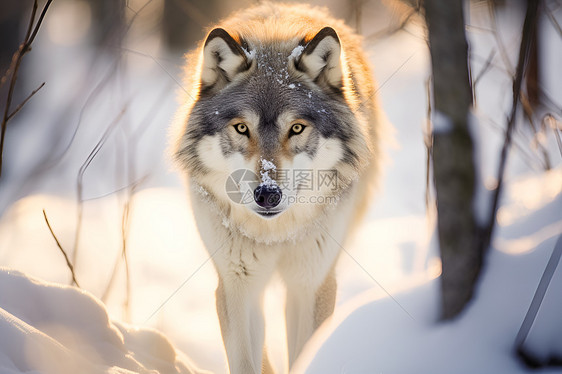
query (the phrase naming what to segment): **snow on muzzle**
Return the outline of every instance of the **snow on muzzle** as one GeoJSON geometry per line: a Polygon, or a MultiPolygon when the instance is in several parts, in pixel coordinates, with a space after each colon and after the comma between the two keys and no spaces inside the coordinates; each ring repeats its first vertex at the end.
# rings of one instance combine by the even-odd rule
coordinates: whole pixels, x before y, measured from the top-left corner
{"type": "Polygon", "coordinates": [[[267,210],[275,208],[280,204],[283,194],[277,183],[270,174],[276,172],[276,165],[272,162],[264,159],[260,159],[260,169],[261,179],[253,171],[246,169],[239,169],[230,174],[226,181],[225,188],[228,197],[234,202],[238,204],[248,204],[253,201],[259,206],[267,210]]]}

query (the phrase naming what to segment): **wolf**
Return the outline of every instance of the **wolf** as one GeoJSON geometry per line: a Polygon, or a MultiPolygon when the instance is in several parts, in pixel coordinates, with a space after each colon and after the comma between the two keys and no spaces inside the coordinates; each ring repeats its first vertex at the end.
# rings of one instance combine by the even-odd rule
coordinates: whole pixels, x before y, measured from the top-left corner
{"type": "Polygon", "coordinates": [[[341,21],[333,18],[325,9],[307,6],[264,3],[232,15],[211,28],[198,48],[186,58],[186,97],[177,114],[172,139],[173,156],[188,184],[191,203],[198,230],[217,271],[216,306],[230,374],[273,373],[264,346],[264,317],[262,307],[264,291],[269,279],[277,272],[286,286],[286,328],[289,368],[293,364],[313,332],[333,313],[336,296],[335,264],[346,240],[364,213],[379,175],[382,114],[377,103],[371,69],[361,46],[361,38],[341,21]]]}

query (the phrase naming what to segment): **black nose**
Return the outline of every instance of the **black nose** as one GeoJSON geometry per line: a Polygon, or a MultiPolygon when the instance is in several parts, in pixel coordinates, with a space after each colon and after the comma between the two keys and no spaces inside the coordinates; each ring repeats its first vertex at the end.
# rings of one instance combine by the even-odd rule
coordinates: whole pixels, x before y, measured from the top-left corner
{"type": "Polygon", "coordinates": [[[254,199],[257,204],[262,207],[268,209],[276,207],[280,202],[282,197],[282,193],[280,188],[276,185],[260,185],[255,189],[254,194],[254,199]]]}

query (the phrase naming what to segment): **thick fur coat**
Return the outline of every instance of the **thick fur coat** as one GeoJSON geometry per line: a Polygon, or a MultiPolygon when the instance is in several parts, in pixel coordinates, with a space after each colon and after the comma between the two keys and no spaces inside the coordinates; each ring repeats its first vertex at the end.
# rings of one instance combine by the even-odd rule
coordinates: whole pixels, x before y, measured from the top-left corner
{"type": "Polygon", "coordinates": [[[316,328],[333,312],[336,290],[334,266],[347,237],[365,211],[377,176],[380,162],[379,142],[382,118],[375,99],[375,86],[369,65],[361,47],[361,39],[339,20],[334,19],[323,9],[300,5],[286,5],[266,3],[230,16],[211,29],[199,48],[189,56],[186,71],[187,93],[175,121],[172,150],[179,169],[187,177],[193,210],[201,236],[218,272],[217,309],[230,370],[234,374],[272,372],[263,347],[264,337],[263,292],[272,274],[278,271],[287,286],[286,312],[289,365],[293,363],[316,328]],[[233,178],[239,170],[247,170],[256,180],[233,178]],[[320,177],[324,171],[332,175],[328,183],[320,177]],[[306,172],[308,180],[299,179],[306,172]]]}

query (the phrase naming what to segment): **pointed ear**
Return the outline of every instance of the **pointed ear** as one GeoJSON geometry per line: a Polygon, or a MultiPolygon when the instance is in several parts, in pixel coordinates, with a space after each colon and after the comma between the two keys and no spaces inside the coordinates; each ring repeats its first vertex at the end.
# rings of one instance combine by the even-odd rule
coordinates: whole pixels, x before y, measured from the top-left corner
{"type": "Polygon", "coordinates": [[[305,46],[299,60],[295,63],[296,68],[306,74],[316,83],[327,88],[337,89],[339,91],[342,87],[341,45],[336,31],[330,27],[323,27],[305,46]]]}
{"type": "Polygon", "coordinates": [[[206,91],[211,90],[215,91],[220,89],[233,80],[236,75],[248,69],[250,65],[245,53],[240,45],[228,32],[221,28],[214,28],[208,35],[203,48],[203,62],[201,78],[201,90],[206,91]]]}

